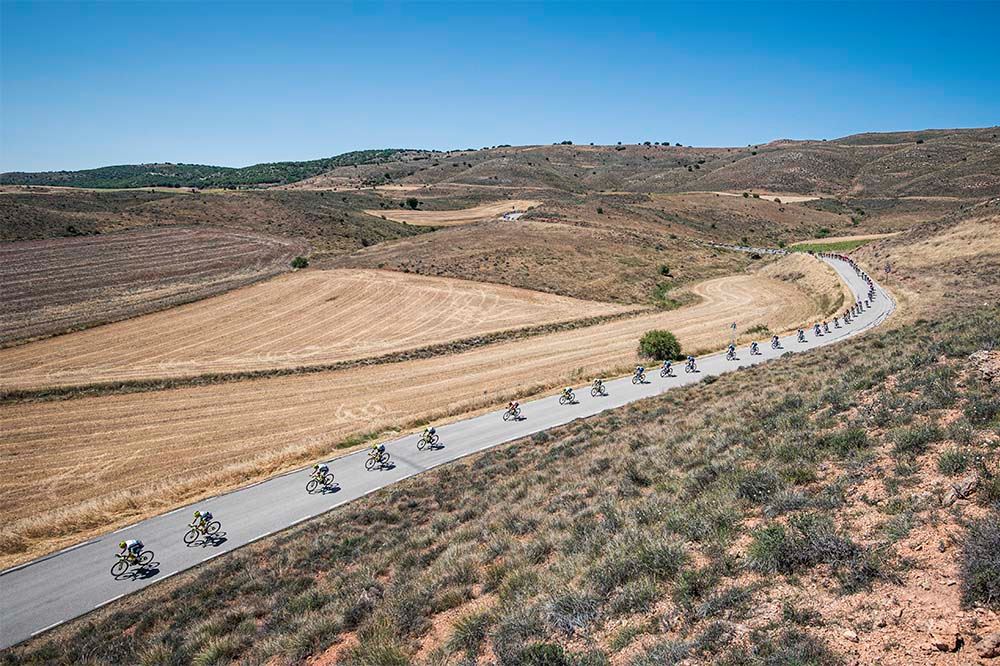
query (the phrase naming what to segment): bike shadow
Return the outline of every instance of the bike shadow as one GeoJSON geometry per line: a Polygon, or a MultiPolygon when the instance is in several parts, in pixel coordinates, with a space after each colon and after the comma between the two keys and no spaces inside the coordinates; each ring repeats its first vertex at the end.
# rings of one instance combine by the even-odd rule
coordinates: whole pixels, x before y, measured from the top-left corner
{"type": "Polygon", "coordinates": [[[144,566],[133,568],[122,574],[115,577],[115,580],[129,580],[133,581],[149,579],[160,573],[160,562],[152,562],[144,566]]]}
{"type": "Polygon", "coordinates": [[[203,548],[220,546],[228,541],[227,532],[219,532],[213,535],[208,535],[187,545],[189,548],[194,547],[199,547],[203,548]]]}
{"type": "Polygon", "coordinates": [[[446,448],[444,444],[438,443],[437,444],[429,445],[424,449],[427,450],[441,450],[445,448],[446,448]]]}
{"type": "Polygon", "coordinates": [[[334,482],[333,484],[324,486],[312,494],[316,494],[325,495],[334,494],[340,492],[341,488],[339,482],[334,482]]]}

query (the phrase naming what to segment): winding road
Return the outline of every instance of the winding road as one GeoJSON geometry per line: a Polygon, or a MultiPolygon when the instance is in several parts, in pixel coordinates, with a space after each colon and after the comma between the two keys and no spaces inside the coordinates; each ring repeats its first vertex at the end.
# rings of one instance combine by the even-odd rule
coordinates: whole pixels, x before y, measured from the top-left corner
{"type": "MultiPolygon", "coordinates": [[[[308,469],[298,470],[198,503],[197,507],[210,510],[223,524],[223,532],[212,541],[185,545],[182,539],[195,507],[187,506],[85,542],[0,573],[0,648],[9,647],[168,577],[423,471],[522,437],[718,375],[774,359],[788,352],[801,352],[837,342],[880,324],[896,309],[892,298],[876,283],[874,304],[849,323],[818,337],[808,331],[803,344],[790,335],[781,339],[781,348],[774,350],[762,339],[760,356],[751,357],[747,348],[739,348],[737,361],[728,361],[723,353],[698,358],[698,372],[687,374],[679,363],[673,377],[661,378],[657,368],[650,369],[647,384],[632,384],[630,376],[606,382],[608,396],[592,398],[588,386],[577,390],[578,403],[562,406],[555,395],[522,403],[523,420],[504,422],[499,410],[437,428],[441,441],[437,448],[416,450],[416,433],[385,444],[394,464],[387,469],[364,471],[365,451],[344,455],[328,463],[338,483],[326,491],[307,494],[308,469]],[[139,538],[156,556],[145,570],[116,579],[109,574],[121,540],[139,538]]],[[[846,261],[826,258],[860,301],[864,299],[869,286],[846,261]]]]}

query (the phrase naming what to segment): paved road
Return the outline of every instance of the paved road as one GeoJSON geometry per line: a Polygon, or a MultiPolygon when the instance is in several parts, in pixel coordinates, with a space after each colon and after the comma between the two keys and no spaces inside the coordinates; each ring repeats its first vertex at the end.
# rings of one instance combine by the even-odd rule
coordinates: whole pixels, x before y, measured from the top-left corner
{"type": "MultiPolygon", "coordinates": [[[[661,378],[656,368],[650,370],[648,383],[634,386],[628,377],[607,382],[609,396],[592,398],[587,387],[577,389],[578,404],[562,406],[555,395],[522,404],[524,420],[504,422],[499,411],[439,427],[439,449],[417,451],[415,434],[387,443],[394,467],[382,470],[364,471],[365,451],[349,454],[329,462],[339,484],[327,493],[306,494],[307,470],[299,470],[202,502],[197,506],[211,510],[222,523],[224,529],[217,541],[186,546],[182,540],[194,507],[186,507],[138,523],[0,574],[0,648],[8,647],[172,575],[408,477],[453,460],[519,438],[713,376],[770,360],[790,351],[799,352],[836,342],[880,323],[895,309],[891,298],[879,287],[872,307],[849,324],[818,338],[807,332],[807,343],[797,343],[792,335],[781,339],[782,349],[772,350],[767,340],[761,340],[761,356],[750,357],[747,348],[739,348],[737,361],[727,361],[722,353],[697,359],[699,372],[686,375],[681,364],[675,369],[676,377],[661,378]],[[115,579],[109,574],[120,539],[140,538],[156,555],[152,564],[138,575],[115,579]]],[[[862,300],[868,286],[845,261],[827,260],[862,300]]]]}

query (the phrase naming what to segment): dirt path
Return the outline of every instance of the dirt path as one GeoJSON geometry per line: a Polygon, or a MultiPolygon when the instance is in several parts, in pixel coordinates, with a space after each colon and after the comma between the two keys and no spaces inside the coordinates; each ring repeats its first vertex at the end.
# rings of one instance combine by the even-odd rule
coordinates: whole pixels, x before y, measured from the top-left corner
{"type": "Polygon", "coordinates": [[[815,300],[794,284],[757,275],[737,275],[706,281],[693,289],[704,300],[687,308],[491,346],[450,356],[317,374],[157,392],[0,407],[0,419],[5,425],[4,457],[0,458],[0,567],[73,542],[88,535],[168,509],[185,501],[235,487],[329,453],[349,436],[397,428],[418,419],[441,419],[470,412],[550,386],[585,380],[635,363],[638,338],[647,330],[664,327],[676,333],[687,351],[721,348],[730,338],[729,322],[736,321],[740,331],[761,324],[775,331],[791,328],[816,316],[815,300]]]}
{"type": "Polygon", "coordinates": [[[121,381],[172,378],[329,364],[387,354],[489,333],[557,322],[614,314],[630,309],[623,306],[582,300],[500,285],[375,270],[344,269],[298,272],[206,300],[138,318],[5,350],[0,350],[0,389],[9,391],[121,381]]]}
{"type": "Polygon", "coordinates": [[[465,209],[441,211],[408,210],[402,209],[368,210],[364,212],[377,217],[382,217],[394,221],[423,226],[452,226],[496,218],[506,213],[517,212],[523,212],[542,203],[536,200],[505,200],[465,209]]]}

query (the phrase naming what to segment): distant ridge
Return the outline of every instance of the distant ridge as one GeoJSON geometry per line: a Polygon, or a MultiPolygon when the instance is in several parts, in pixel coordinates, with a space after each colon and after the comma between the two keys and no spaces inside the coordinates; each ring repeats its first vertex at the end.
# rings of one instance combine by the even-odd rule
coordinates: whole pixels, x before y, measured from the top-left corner
{"type": "Polygon", "coordinates": [[[337,167],[384,162],[402,152],[409,152],[404,149],[374,149],[350,152],[332,157],[308,161],[298,161],[263,163],[242,168],[176,163],[158,163],[110,166],[78,171],[10,172],[0,174],[0,184],[94,188],[181,187],[214,188],[235,188],[287,184],[311,177],[337,167]]]}

